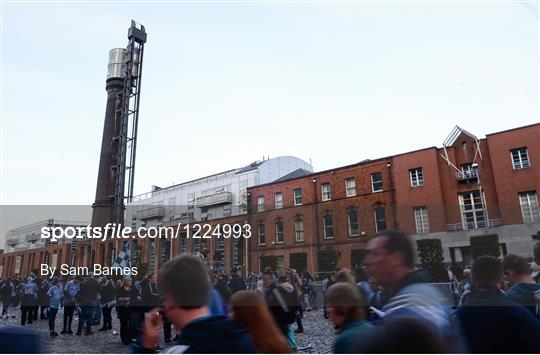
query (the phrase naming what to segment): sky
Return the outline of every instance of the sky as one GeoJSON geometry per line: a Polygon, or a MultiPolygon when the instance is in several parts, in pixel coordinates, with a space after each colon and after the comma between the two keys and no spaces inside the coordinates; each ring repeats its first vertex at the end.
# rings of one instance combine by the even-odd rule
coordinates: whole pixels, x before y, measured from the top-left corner
{"type": "Polygon", "coordinates": [[[135,194],[148,192],[154,184],[162,187],[249,164],[266,156],[294,155],[312,163],[316,171],[441,144],[456,124],[478,136],[539,121],[538,8],[536,1],[492,2],[294,2],[224,2],[92,3],[3,2],[1,15],[0,200],[1,205],[90,205],[94,200],[106,100],[105,82],[109,49],[127,46],[127,32],[131,18],[145,25],[148,35],[144,53],[135,184],[135,194]]]}

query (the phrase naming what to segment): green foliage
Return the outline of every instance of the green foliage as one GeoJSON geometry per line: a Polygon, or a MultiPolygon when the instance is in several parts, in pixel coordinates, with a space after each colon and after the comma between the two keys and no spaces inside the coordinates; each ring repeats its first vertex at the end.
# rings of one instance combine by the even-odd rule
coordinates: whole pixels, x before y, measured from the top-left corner
{"type": "Polygon", "coordinates": [[[444,259],[441,239],[421,239],[416,241],[418,251],[418,255],[421,262],[422,267],[430,273],[431,277],[434,282],[444,282],[448,281],[448,276],[444,266],[444,259]]]}
{"type": "Polygon", "coordinates": [[[331,249],[325,250],[320,250],[318,254],[318,272],[332,272],[336,269],[337,265],[339,259],[341,254],[339,251],[331,249]]]}
{"type": "Polygon", "coordinates": [[[470,243],[473,260],[482,255],[490,255],[498,258],[501,254],[498,234],[487,234],[485,235],[478,235],[470,237],[470,243]]]}
{"type": "Polygon", "coordinates": [[[307,253],[291,253],[290,256],[290,268],[294,268],[296,271],[301,272],[305,271],[307,268],[307,253]]]}
{"type": "Polygon", "coordinates": [[[268,266],[273,272],[277,272],[278,270],[277,256],[273,255],[263,256],[265,255],[261,256],[260,257],[260,264],[261,270],[259,271],[263,272],[268,266]]]}
{"type": "Polygon", "coordinates": [[[147,275],[148,273],[149,272],[147,263],[139,262],[132,265],[135,266],[137,268],[138,274],[139,275],[142,277],[147,275]]]}
{"type": "Polygon", "coordinates": [[[362,261],[367,254],[367,250],[363,249],[352,249],[351,252],[351,270],[357,269],[358,268],[362,265],[362,261]]]}

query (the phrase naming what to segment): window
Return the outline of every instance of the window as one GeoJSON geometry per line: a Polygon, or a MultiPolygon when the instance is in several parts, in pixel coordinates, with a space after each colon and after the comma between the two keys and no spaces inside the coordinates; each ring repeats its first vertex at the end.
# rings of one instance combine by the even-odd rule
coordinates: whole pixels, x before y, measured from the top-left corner
{"type": "Polygon", "coordinates": [[[276,243],[280,244],[284,243],[284,235],[283,222],[281,221],[279,221],[275,223],[275,229],[276,239],[276,243]]]}
{"type": "Polygon", "coordinates": [[[260,223],[258,226],[258,244],[261,245],[265,245],[265,225],[264,223],[260,223]]]}
{"type": "Polygon", "coordinates": [[[462,215],[463,229],[468,229],[483,228],[485,225],[485,220],[484,213],[481,196],[479,191],[474,191],[465,193],[459,195],[460,203],[460,207],[462,215]]]}
{"type": "Polygon", "coordinates": [[[387,229],[385,211],[385,209],[381,207],[377,208],[375,208],[374,212],[375,222],[376,232],[378,232],[383,231],[387,229]]]}
{"type": "Polygon", "coordinates": [[[184,232],[180,232],[179,237],[179,250],[180,254],[184,254],[186,253],[187,237],[187,232],[183,231],[184,232]]]}
{"type": "Polygon", "coordinates": [[[323,216],[324,236],[324,238],[328,239],[333,238],[333,230],[332,219],[332,215],[328,214],[327,214],[323,216]]]}
{"type": "Polygon", "coordinates": [[[295,222],[295,241],[298,242],[303,242],[304,240],[304,229],[303,220],[301,219],[296,219],[295,222]]]}
{"type": "Polygon", "coordinates": [[[371,174],[372,188],[372,192],[378,192],[383,190],[382,175],[380,172],[376,172],[371,174]]]}
{"type": "Polygon", "coordinates": [[[240,246],[240,242],[238,238],[232,238],[231,241],[231,247],[232,265],[235,266],[239,265],[240,261],[240,254],[239,250],[240,246]]]}
{"type": "MultiPolygon", "coordinates": [[[[202,250],[202,240],[199,238],[195,239],[191,239],[192,243],[191,248],[191,253],[194,254],[200,253],[202,250]]],[[[154,259],[150,259],[148,260],[152,260],[154,259]]]]}
{"type": "Polygon", "coordinates": [[[282,194],[281,192],[277,192],[276,194],[275,192],[275,208],[278,209],[282,208],[283,206],[283,199],[282,194]]]}
{"type": "Polygon", "coordinates": [[[358,213],[355,211],[350,211],[348,214],[348,224],[349,236],[355,236],[359,235],[358,217],[358,213]]]}
{"type": "Polygon", "coordinates": [[[294,205],[301,205],[302,203],[302,190],[301,188],[297,188],[293,190],[294,200],[294,205]]]}
{"type": "Polygon", "coordinates": [[[264,196],[258,196],[257,200],[258,206],[258,212],[261,212],[265,210],[265,205],[264,196]]]}
{"type": "Polygon", "coordinates": [[[523,218],[523,223],[529,223],[534,222],[540,220],[540,213],[537,195],[535,191],[530,191],[532,192],[528,192],[520,193],[519,195],[522,212],[523,218]]]}
{"type": "Polygon", "coordinates": [[[321,187],[322,187],[322,200],[325,201],[330,200],[331,198],[331,187],[329,183],[323,183],[321,187]]]}
{"type": "Polygon", "coordinates": [[[426,206],[423,206],[419,207],[413,207],[416,225],[416,233],[418,234],[429,233],[429,225],[427,208],[426,206]]]}
{"type": "Polygon", "coordinates": [[[410,179],[411,187],[417,187],[422,186],[424,185],[424,181],[422,168],[417,168],[409,170],[410,174],[410,179]]]}
{"type": "Polygon", "coordinates": [[[513,163],[513,168],[514,170],[526,168],[530,167],[530,165],[527,148],[523,147],[524,148],[519,148],[511,150],[512,161],[513,163]]]}
{"type": "MultiPolygon", "coordinates": [[[[222,260],[225,249],[225,239],[223,238],[217,238],[216,249],[214,261],[220,261],[222,260]]],[[[217,224],[216,229],[220,234],[222,231],[220,225],[218,225],[217,224]]]]}
{"type": "Polygon", "coordinates": [[[355,179],[353,178],[349,178],[345,180],[346,192],[346,196],[349,197],[356,196],[356,192],[355,179]]]}

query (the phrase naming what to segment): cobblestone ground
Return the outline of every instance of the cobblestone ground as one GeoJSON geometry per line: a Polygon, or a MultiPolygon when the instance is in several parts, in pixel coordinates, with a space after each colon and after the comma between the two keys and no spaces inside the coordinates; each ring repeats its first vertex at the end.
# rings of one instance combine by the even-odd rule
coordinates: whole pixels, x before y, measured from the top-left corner
{"type": "MultiPolygon", "coordinates": [[[[100,332],[96,330],[100,327],[93,327],[93,335],[60,335],[57,337],[50,337],[49,333],[47,320],[39,320],[25,326],[36,331],[41,335],[42,352],[55,353],[130,353],[129,348],[123,345],[120,340],[119,335],[115,335],[119,329],[119,323],[115,316],[117,316],[113,311],[113,330],[100,332]]],[[[297,342],[299,346],[306,346],[311,343],[311,348],[302,353],[329,353],[331,350],[331,345],[334,338],[334,330],[328,321],[323,316],[322,311],[311,311],[304,314],[303,321],[305,332],[297,335],[297,342]]],[[[10,315],[14,314],[17,318],[0,319],[0,327],[7,326],[20,326],[20,310],[16,309],[10,308],[10,315]]],[[[56,319],[56,331],[59,333],[62,328],[63,310],[60,310],[56,319]]],[[[75,314],[72,330],[76,331],[76,327],[78,323],[78,318],[75,314]]],[[[296,329],[296,325],[294,323],[291,328],[296,329]]]]}

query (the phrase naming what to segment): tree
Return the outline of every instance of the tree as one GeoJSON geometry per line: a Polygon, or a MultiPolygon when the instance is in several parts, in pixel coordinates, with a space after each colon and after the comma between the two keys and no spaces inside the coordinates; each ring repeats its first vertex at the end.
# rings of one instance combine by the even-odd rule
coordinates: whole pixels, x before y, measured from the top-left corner
{"type": "Polygon", "coordinates": [[[490,255],[498,258],[501,254],[498,234],[488,234],[482,235],[470,236],[470,241],[471,251],[473,259],[483,255],[490,255]]]}
{"type": "Polygon", "coordinates": [[[336,269],[338,261],[340,257],[341,253],[337,250],[332,249],[320,250],[318,254],[318,272],[332,272],[336,269]]]}
{"type": "Polygon", "coordinates": [[[353,270],[358,268],[361,267],[363,259],[367,254],[368,253],[366,249],[352,249],[351,252],[351,269],[353,270]]]}
{"type": "Polygon", "coordinates": [[[421,239],[416,241],[418,252],[422,267],[429,272],[433,281],[438,282],[448,282],[448,276],[444,266],[444,259],[441,239],[421,239]]]}
{"type": "Polygon", "coordinates": [[[277,272],[278,268],[277,257],[278,256],[272,255],[265,256],[264,255],[260,256],[260,264],[261,270],[259,271],[263,272],[268,266],[273,272],[277,272]]]}
{"type": "Polygon", "coordinates": [[[291,253],[290,256],[290,268],[292,268],[298,271],[298,272],[302,272],[306,270],[307,268],[307,253],[291,253]]]}

